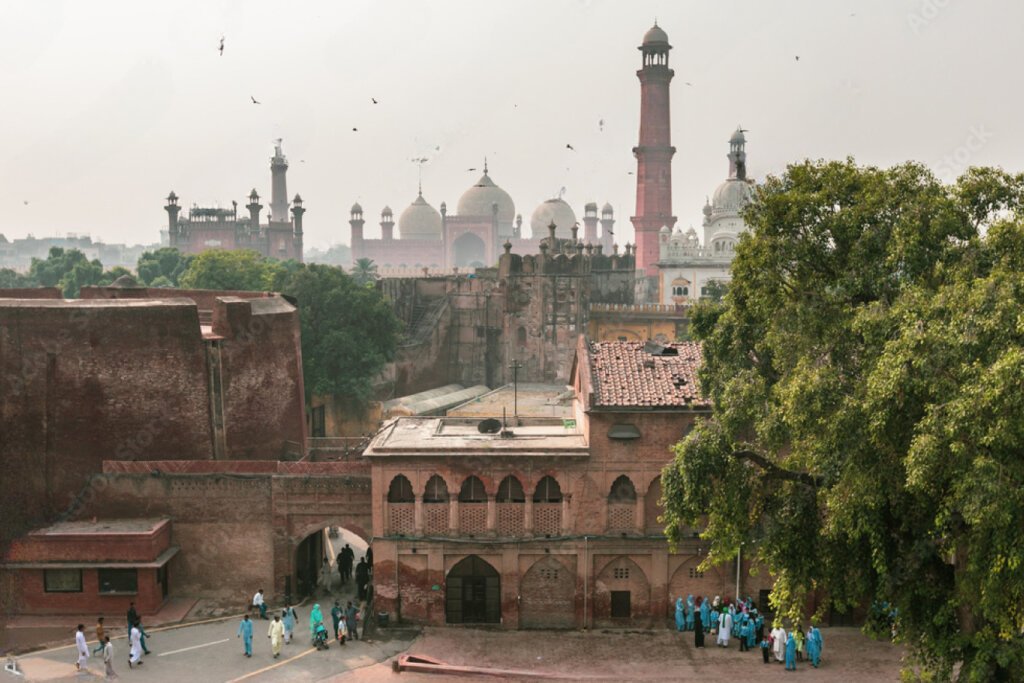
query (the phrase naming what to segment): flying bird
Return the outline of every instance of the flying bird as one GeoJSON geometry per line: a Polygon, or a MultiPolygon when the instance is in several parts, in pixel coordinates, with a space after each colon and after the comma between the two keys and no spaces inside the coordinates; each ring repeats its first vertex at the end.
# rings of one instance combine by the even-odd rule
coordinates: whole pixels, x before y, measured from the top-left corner
{"type": "Polygon", "coordinates": [[[600,119],[598,123],[600,132],[601,131],[603,131],[604,123],[605,123],[604,119],[600,119]]]}
{"type": "Polygon", "coordinates": [[[375,98],[371,97],[371,100],[373,104],[378,104],[378,102],[375,98]]]}
{"type": "Polygon", "coordinates": [[[570,150],[575,151],[574,147],[570,144],[566,143],[566,148],[570,150]]]}
{"type": "Polygon", "coordinates": [[[352,130],[354,132],[358,132],[358,128],[357,127],[353,127],[352,130]]]}
{"type": "Polygon", "coordinates": [[[261,104],[261,102],[257,100],[252,96],[250,96],[252,103],[257,105],[261,104]]]}
{"type": "Polygon", "coordinates": [[[685,82],[683,83],[687,86],[692,86],[692,83],[690,82],[685,82]]]}
{"type": "Polygon", "coordinates": [[[799,61],[800,60],[800,56],[798,55],[796,55],[795,58],[796,61],[799,61]]]}
{"type": "Polygon", "coordinates": [[[28,200],[24,200],[23,203],[24,205],[28,205],[29,203],[29,201],[28,200]]]}
{"type": "Polygon", "coordinates": [[[224,50],[225,37],[222,35],[219,42],[219,53],[222,58],[224,50]]]}
{"type": "Polygon", "coordinates": [[[468,168],[467,171],[470,172],[478,170],[474,167],[472,168],[468,168]]]}

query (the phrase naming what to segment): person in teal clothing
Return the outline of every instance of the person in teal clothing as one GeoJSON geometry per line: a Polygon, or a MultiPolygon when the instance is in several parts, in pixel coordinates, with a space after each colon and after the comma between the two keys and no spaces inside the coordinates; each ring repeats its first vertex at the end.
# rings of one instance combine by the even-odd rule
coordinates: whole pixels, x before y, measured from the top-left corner
{"type": "Polygon", "coordinates": [[[311,640],[316,634],[318,625],[323,623],[323,617],[320,606],[319,604],[315,604],[311,612],[310,619],[310,626],[311,640]]]}
{"type": "Polygon", "coordinates": [[[741,615],[742,623],[740,629],[739,641],[740,645],[740,651],[748,651],[750,635],[752,630],[750,621],[746,619],[746,615],[741,615]]]}
{"type": "Polygon", "coordinates": [[[693,595],[691,594],[687,596],[686,607],[686,630],[694,630],[694,621],[695,605],[693,595]]]}
{"type": "Polygon", "coordinates": [[[244,650],[244,656],[251,657],[252,653],[253,625],[247,614],[242,616],[243,618],[236,636],[243,638],[244,650]]]}
{"type": "Polygon", "coordinates": [[[675,620],[677,628],[677,631],[683,631],[685,627],[685,610],[683,600],[681,597],[677,597],[675,605],[675,620]]]}
{"type": "Polygon", "coordinates": [[[747,614],[747,623],[748,629],[747,634],[747,639],[748,649],[753,647],[757,644],[756,621],[747,614]]]}
{"type": "Polygon", "coordinates": [[[702,625],[704,631],[708,631],[710,628],[710,606],[708,598],[706,596],[702,598],[700,608],[700,617],[702,625]]]}
{"type": "Polygon", "coordinates": [[[716,633],[718,629],[720,614],[719,610],[713,608],[710,613],[711,629],[711,633],[716,633]]]}
{"type": "Polygon", "coordinates": [[[785,646],[785,669],[795,671],[796,669],[796,641],[792,629],[788,634],[785,646]]]}
{"type": "Polygon", "coordinates": [[[807,633],[806,644],[808,655],[812,664],[816,669],[819,665],[822,646],[822,638],[819,630],[816,626],[811,625],[807,633]]]}

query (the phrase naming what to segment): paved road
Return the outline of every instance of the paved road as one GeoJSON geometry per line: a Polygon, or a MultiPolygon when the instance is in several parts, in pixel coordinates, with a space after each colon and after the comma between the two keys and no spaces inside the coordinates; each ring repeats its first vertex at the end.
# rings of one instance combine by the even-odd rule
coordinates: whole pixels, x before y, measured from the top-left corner
{"type": "MultiPolygon", "coordinates": [[[[296,629],[297,638],[283,648],[280,660],[273,659],[267,634],[268,622],[257,619],[254,626],[253,657],[245,658],[241,640],[236,637],[239,619],[235,618],[187,626],[153,630],[146,642],[152,654],[143,657],[143,666],[128,670],[128,644],[123,636],[111,640],[115,649],[115,670],[121,679],[173,683],[188,681],[318,681],[384,660],[406,649],[411,641],[411,633],[388,640],[352,641],[341,647],[333,643],[328,651],[317,651],[309,645],[307,609],[302,612],[301,627],[296,629]]],[[[23,680],[5,673],[0,675],[2,681],[32,680],[75,681],[102,679],[103,665],[101,657],[90,658],[88,667],[91,674],[76,674],[74,667],[76,653],[73,645],[18,657],[18,663],[27,675],[23,680]]]]}

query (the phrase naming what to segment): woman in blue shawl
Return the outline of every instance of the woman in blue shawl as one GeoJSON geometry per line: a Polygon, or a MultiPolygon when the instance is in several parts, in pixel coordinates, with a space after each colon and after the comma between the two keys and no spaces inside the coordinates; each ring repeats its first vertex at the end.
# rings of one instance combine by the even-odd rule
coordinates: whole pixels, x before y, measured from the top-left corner
{"type": "Polygon", "coordinates": [[[822,639],[819,629],[812,624],[807,633],[806,646],[809,657],[813,666],[817,668],[819,664],[822,647],[822,639]]]}
{"type": "Polygon", "coordinates": [[[310,615],[310,627],[311,639],[315,637],[318,625],[323,623],[323,617],[320,606],[319,604],[315,604],[310,615]]]}
{"type": "Polygon", "coordinates": [[[675,620],[677,628],[677,631],[683,631],[685,627],[685,610],[682,597],[680,595],[675,602],[675,620]]]}
{"type": "Polygon", "coordinates": [[[686,630],[694,630],[694,617],[695,609],[694,598],[692,594],[687,596],[686,607],[686,630]]]}
{"type": "Polygon", "coordinates": [[[708,598],[703,596],[700,607],[700,617],[703,629],[706,631],[710,629],[710,607],[708,598]]]}

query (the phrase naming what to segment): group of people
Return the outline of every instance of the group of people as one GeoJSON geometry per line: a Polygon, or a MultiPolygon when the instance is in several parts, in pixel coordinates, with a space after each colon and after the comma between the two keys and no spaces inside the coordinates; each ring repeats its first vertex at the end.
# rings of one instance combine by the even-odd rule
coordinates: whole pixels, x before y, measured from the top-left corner
{"type": "Polygon", "coordinates": [[[796,670],[796,661],[803,661],[805,648],[811,663],[816,669],[819,665],[822,648],[822,637],[819,629],[811,624],[805,633],[800,625],[788,632],[777,622],[768,634],[764,630],[764,619],[749,596],[745,599],[734,603],[728,599],[723,600],[717,595],[712,603],[706,596],[694,597],[691,593],[684,602],[680,595],[675,602],[675,620],[678,631],[694,631],[694,647],[704,647],[704,633],[716,635],[716,646],[729,648],[731,638],[738,638],[740,651],[747,651],[757,646],[761,648],[764,663],[769,663],[773,657],[776,662],[785,662],[786,670],[796,670]]]}
{"type": "MultiPolygon", "coordinates": [[[[357,590],[357,600],[362,601],[368,599],[367,590],[372,575],[373,559],[372,547],[368,547],[364,556],[356,564],[354,551],[347,542],[336,557],[341,586],[346,585],[353,577],[353,566],[355,571],[355,579],[357,590]]],[[[331,571],[329,559],[325,557],[323,561],[321,572],[322,576],[321,583],[328,593],[331,587],[331,571]]]]}
{"type": "MultiPolygon", "coordinates": [[[[330,613],[335,640],[342,646],[350,639],[359,640],[358,630],[360,619],[360,609],[349,600],[343,608],[337,599],[330,613]]],[[[274,614],[268,629],[267,637],[271,640],[271,651],[274,659],[279,658],[283,644],[290,644],[293,638],[298,616],[296,609],[289,605],[284,608],[280,614],[274,614]]],[[[327,649],[330,634],[324,622],[324,618],[320,605],[315,603],[310,615],[310,633],[311,643],[319,649],[327,649]]],[[[252,657],[253,629],[253,622],[247,613],[238,626],[237,637],[243,640],[244,656],[252,657]]]]}
{"type": "MultiPolygon", "coordinates": [[[[87,665],[87,661],[91,655],[102,654],[105,670],[105,674],[108,679],[117,677],[113,667],[114,650],[110,637],[106,633],[105,618],[101,616],[97,620],[95,631],[98,645],[90,651],[85,634],[85,628],[83,624],[78,624],[75,636],[77,655],[76,670],[80,671],[87,665]]],[[[128,664],[130,669],[143,664],[141,658],[143,654],[150,654],[145,641],[147,634],[133,602],[131,602],[126,614],[129,645],[129,655],[128,664]]]]}

